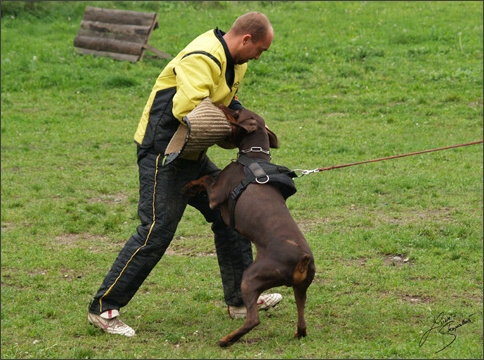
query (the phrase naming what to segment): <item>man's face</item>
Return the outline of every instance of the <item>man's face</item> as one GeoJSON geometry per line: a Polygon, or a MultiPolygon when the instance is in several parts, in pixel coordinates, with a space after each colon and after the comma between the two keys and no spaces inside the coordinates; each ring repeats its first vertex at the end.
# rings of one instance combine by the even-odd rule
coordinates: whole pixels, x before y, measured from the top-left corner
{"type": "Polygon", "coordinates": [[[243,45],[238,57],[236,60],[236,64],[243,64],[251,60],[258,60],[263,52],[268,50],[272,42],[273,38],[273,32],[269,31],[264,39],[257,42],[253,42],[252,37],[249,35],[244,36],[243,41],[243,45]]]}

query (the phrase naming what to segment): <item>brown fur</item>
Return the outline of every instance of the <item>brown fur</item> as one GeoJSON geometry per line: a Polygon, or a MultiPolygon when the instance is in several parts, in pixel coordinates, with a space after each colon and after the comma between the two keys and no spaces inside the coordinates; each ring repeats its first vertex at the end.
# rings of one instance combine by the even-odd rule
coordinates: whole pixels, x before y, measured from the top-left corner
{"type": "MultiPolygon", "coordinates": [[[[237,201],[234,213],[236,230],[254,243],[257,250],[256,260],[244,272],[241,288],[243,300],[247,310],[247,317],[243,326],[222,338],[217,344],[222,347],[231,345],[260,323],[257,304],[258,298],[263,291],[279,286],[289,286],[293,287],[298,312],[297,329],[294,336],[299,338],[307,335],[304,311],[306,300],[306,292],[315,275],[314,258],[307,242],[290,214],[283,197],[277,188],[269,184],[249,184],[237,201]]],[[[241,150],[260,147],[268,151],[270,147],[279,147],[276,135],[266,127],[263,118],[246,109],[236,111],[220,106],[233,126],[232,142],[241,150]]],[[[228,201],[231,192],[245,176],[243,165],[234,161],[221,172],[216,180],[208,176],[203,177],[188,184],[185,189],[185,195],[207,189],[211,209],[220,208],[225,224],[230,224],[230,215],[228,201]]],[[[270,160],[270,156],[261,152],[248,152],[247,156],[270,160]]]]}

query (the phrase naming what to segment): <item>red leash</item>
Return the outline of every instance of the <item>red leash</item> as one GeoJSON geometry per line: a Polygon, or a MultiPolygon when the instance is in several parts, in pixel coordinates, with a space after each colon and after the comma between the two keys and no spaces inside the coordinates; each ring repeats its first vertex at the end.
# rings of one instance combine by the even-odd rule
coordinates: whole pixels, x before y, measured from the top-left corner
{"type": "Polygon", "coordinates": [[[305,170],[297,169],[294,171],[301,171],[301,176],[307,175],[313,173],[341,168],[363,164],[377,162],[386,160],[393,159],[420,154],[450,149],[460,147],[474,145],[478,144],[483,143],[483,139],[478,141],[468,143],[449,146],[438,148],[420,151],[405,154],[397,155],[375,159],[358,162],[346,164],[330,166],[331,167],[324,167],[311,170],[305,170]]]}

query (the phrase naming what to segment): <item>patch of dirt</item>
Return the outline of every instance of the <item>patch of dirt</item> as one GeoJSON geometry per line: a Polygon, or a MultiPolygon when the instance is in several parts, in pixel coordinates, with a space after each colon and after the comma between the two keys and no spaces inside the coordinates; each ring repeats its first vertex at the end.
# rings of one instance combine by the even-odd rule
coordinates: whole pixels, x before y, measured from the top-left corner
{"type": "Polygon", "coordinates": [[[78,270],[74,269],[70,269],[63,267],[60,271],[59,275],[60,275],[63,280],[68,281],[72,281],[76,279],[81,279],[83,278],[83,274],[81,273],[77,273],[78,270]]]}
{"type": "Polygon", "coordinates": [[[203,236],[191,236],[187,237],[183,236],[177,236],[171,243],[167,250],[165,251],[165,255],[178,256],[201,257],[216,257],[215,246],[211,237],[207,238],[203,236]]]}
{"type": "Polygon", "coordinates": [[[25,108],[21,109],[22,112],[27,113],[34,113],[39,111],[39,109],[37,108],[25,108]]]}
{"type": "Polygon", "coordinates": [[[336,112],[335,113],[331,113],[324,115],[327,117],[344,117],[348,116],[344,113],[336,112]]]}
{"type": "MultiPolygon", "coordinates": [[[[400,267],[402,266],[409,265],[411,262],[409,258],[403,254],[397,254],[399,255],[391,254],[384,254],[379,256],[383,257],[383,261],[386,266],[396,266],[400,267]]],[[[353,265],[363,266],[367,266],[366,265],[369,259],[367,258],[360,258],[356,259],[352,259],[347,262],[349,262],[353,265]]]]}
{"type": "Polygon", "coordinates": [[[106,252],[111,251],[119,251],[124,244],[128,239],[121,239],[118,241],[114,241],[105,236],[96,235],[85,233],[80,234],[66,234],[57,236],[53,240],[57,245],[61,245],[71,247],[77,247],[86,249],[94,253],[106,252]]]}
{"type": "Polygon", "coordinates": [[[112,195],[108,195],[95,198],[90,198],[86,200],[90,203],[113,203],[111,202],[120,203],[126,203],[128,198],[128,195],[123,193],[119,193],[119,194],[112,195]]]}
{"type": "Polygon", "coordinates": [[[61,235],[54,238],[54,241],[61,245],[71,245],[78,241],[80,237],[80,235],[78,234],[68,234],[64,235],[61,235]]]}
{"type": "Polygon", "coordinates": [[[211,257],[215,257],[217,253],[209,252],[197,252],[192,250],[194,249],[187,249],[179,248],[175,249],[169,248],[165,251],[165,255],[179,256],[200,257],[208,256],[211,257]]]}
{"type": "Polygon", "coordinates": [[[239,343],[251,344],[255,344],[259,343],[264,340],[260,337],[255,337],[253,338],[241,338],[243,339],[239,340],[241,342],[239,343]]]}
{"type": "Polygon", "coordinates": [[[384,261],[385,265],[390,266],[397,266],[399,267],[410,264],[410,259],[404,255],[403,254],[399,255],[395,255],[389,254],[391,255],[385,255],[384,257],[384,261]]]}
{"type": "Polygon", "coordinates": [[[84,234],[67,234],[58,236],[53,239],[59,244],[64,245],[71,245],[77,243],[75,242],[84,241],[105,241],[106,237],[95,235],[83,233],[84,234]]]}
{"type": "Polygon", "coordinates": [[[452,209],[446,208],[441,209],[432,209],[425,211],[421,211],[417,213],[413,212],[407,213],[399,213],[398,216],[392,216],[385,213],[379,212],[375,212],[376,219],[379,223],[406,224],[421,222],[422,220],[434,222],[453,222],[452,209]]]}
{"type": "Polygon", "coordinates": [[[299,228],[303,234],[308,233],[306,232],[311,232],[316,226],[326,222],[329,222],[330,220],[329,218],[326,218],[322,219],[312,219],[297,221],[296,222],[299,228]]]}
{"type": "MultiPolygon", "coordinates": [[[[119,251],[124,245],[129,238],[124,238],[117,240],[113,240],[106,236],[96,235],[85,233],[79,234],[68,234],[60,235],[54,238],[55,244],[71,247],[77,247],[87,249],[92,252],[96,253],[114,251],[119,251]]],[[[165,255],[178,256],[201,257],[216,257],[215,247],[213,244],[213,239],[197,235],[198,236],[183,237],[179,236],[174,239],[165,253],[165,255]]]]}
{"type": "Polygon", "coordinates": [[[49,270],[43,269],[34,269],[36,270],[32,270],[27,273],[32,276],[42,275],[46,275],[48,271],[49,270]]]}
{"type": "Polygon", "coordinates": [[[467,292],[466,291],[461,294],[464,299],[464,303],[468,303],[471,304],[476,303],[480,303],[481,307],[482,307],[483,298],[482,294],[477,293],[473,293],[467,292]]]}
{"type": "Polygon", "coordinates": [[[7,231],[15,228],[15,225],[13,223],[7,222],[2,222],[1,225],[1,231],[7,231]]]}
{"type": "Polygon", "coordinates": [[[367,258],[359,258],[355,259],[345,260],[343,261],[348,262],[352,265],[365,266],[368,260],[367,258]]]}
{"type": "Polygon", "coordinates": [[[402,300],[406,302],[408,302],[414,304],[427,303],[431,303],[432,301],[432,299],[430,297],[426,296],[412,295],[406,294],[402,296],[402,300]]]}

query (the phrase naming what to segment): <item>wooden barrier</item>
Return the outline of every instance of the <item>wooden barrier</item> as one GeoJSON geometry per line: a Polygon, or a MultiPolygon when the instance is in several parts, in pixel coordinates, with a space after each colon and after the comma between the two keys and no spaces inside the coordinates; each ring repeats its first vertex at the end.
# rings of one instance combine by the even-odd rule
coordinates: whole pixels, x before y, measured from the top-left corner
{"type": "Polygon", "coordinates": [[[147,44],[153,30],[159,27],[157,20],[158,16],[156,13],[152,13],[98,8],[88,6],[85,11],[78,34],[74,40],[74,47],[82,54],[90,54],[98,56],[108,56],[117,60],[125,61],[136,62],[142,59],[146,48],[161,58],[172,59],[171,55],[161,51],[147,44]]]}

